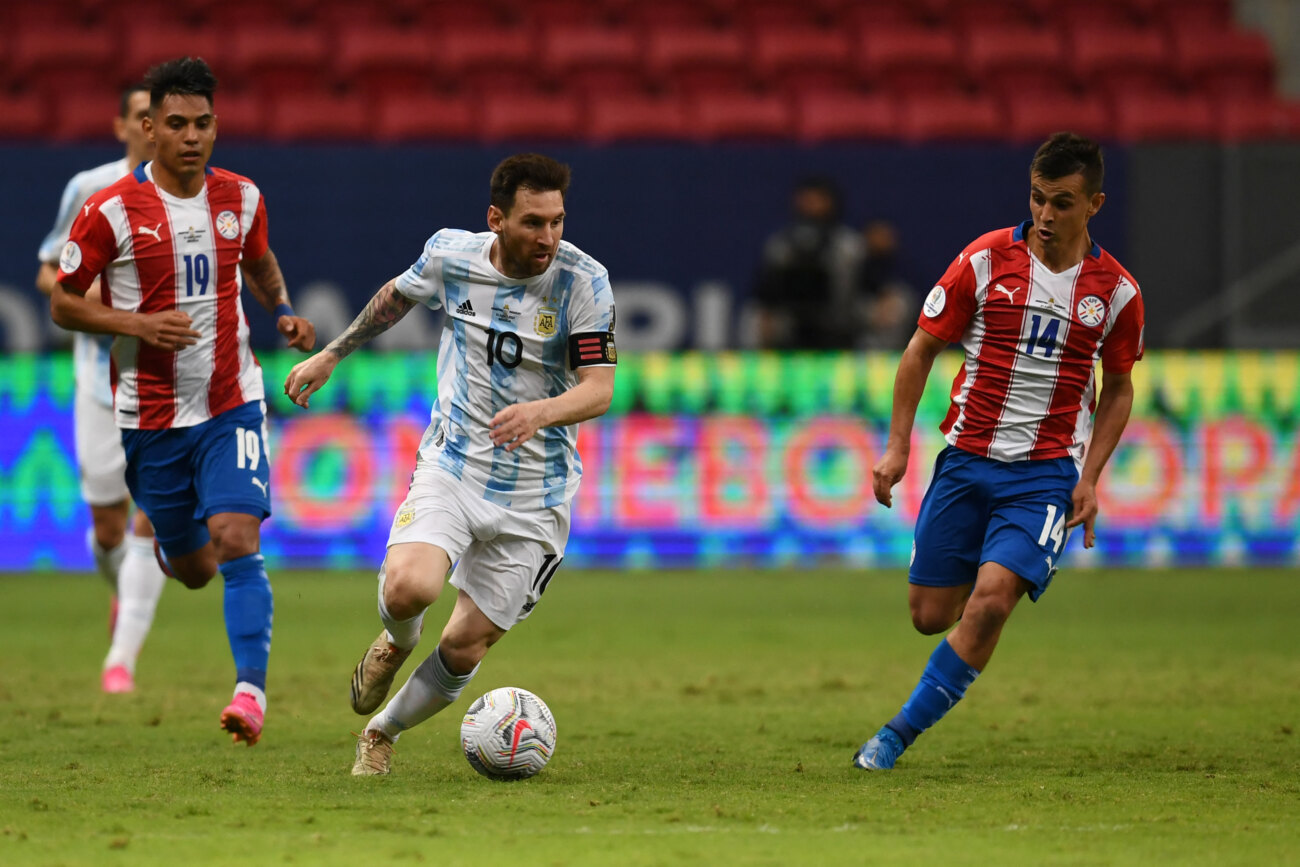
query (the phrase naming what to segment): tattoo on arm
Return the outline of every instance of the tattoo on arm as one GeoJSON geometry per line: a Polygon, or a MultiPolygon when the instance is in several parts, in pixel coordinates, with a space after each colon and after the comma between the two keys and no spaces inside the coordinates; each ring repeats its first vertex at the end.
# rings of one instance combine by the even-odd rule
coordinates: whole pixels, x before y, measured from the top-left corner
{"type": "Polygon", "coordinates": [[[341,360],[357,348],[390,328],[415,306],[416,302],[396,290],[394,281],[389,281],[380,289],[348,328],[327,346],[326,350],[341,360]]]}

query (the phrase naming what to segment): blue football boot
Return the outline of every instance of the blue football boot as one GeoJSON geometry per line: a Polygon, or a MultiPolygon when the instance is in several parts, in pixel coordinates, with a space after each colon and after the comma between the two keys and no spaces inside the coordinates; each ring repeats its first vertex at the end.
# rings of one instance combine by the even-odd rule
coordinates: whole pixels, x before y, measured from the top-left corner
{"type": "Polygon", "coordinates": [[[853,763],[855,767],[866,770],[881,770],[892,769],[895,763],[906,747],[898,734],[888,726],[884,726],[854,754],[853,763]]]}

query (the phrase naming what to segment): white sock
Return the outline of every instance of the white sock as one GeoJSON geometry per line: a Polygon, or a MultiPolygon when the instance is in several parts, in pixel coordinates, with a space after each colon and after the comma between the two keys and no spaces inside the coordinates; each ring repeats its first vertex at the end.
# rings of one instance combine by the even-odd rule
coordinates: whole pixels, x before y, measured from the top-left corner
{"type": "Polygon", "coordinates": [[[386,707],[367,724],[366,730],[378,729],[395,741],[401,732],[426,720],[454,702],[477,672],[479,665],[466,675],[455,675],[447,669],[439,650],[435,649],[433,653],[421,663],[386,707]]]}
{"type": "Polygon", "coordinates": [[[381,566],[378,585],[378,612],[387,632],[390,643],[399,648],[408,650],[414,648],[418,644],[421,634],[424,611],[407,620],[397,620],[389,613],[384,601],[384,590],[386,575],[385,569],[381,566]]]}
{"type": "Polygon", "coordinates": [[[242,692],[250,693],[255,699],[261,710],[265,713],[267,709],[267,699],[264,690],[250,683],[241,681],[236,684],[232,697],[242,692]]]}
{"type": "Polygon", "coordinates": [[[96,540],[93,526],[87,529],[86,539],[88,549],[92,555],[98,572],[116,592],[118,576],[127,549],[125,539],[115,547],[111,549],[105,548],[96,540]]]}
{"type": "Polygon", "coordinates": [[[157,603],[166,580],[154,557],[152,537],[141,537],[129,535],[125,544],[126,551],[118,574],[118,616],[111,646],[104,664],[105,668],[122,665],[133,673],[137,657],[151,627],[157,603]]]}

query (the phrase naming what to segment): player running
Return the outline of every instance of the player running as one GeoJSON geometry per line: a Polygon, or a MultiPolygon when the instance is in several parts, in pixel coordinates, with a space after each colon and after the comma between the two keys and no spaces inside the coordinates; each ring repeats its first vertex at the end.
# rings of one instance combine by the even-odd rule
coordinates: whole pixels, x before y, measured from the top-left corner
{"type": "MultiPolygon", "coordinates": [[[[153,529],[143,511],[136,509],[129,537],[126,532],[131,505],[124,475],[126,460],[113,418],[113,399],[109,368],[111,337],[74,333],[74,430],[82,497],[91,510],[92,525],[86,539],[97,569],[114,590],[110,619],[111,645],[102,667],[101,684],[104,693],[133,692],[136,660],[150,628],[165,578],[153,555],[153,529]]],[[[143,131],[143,122],[149,111],[149,90],[141,83],[122,91],[119,114],[113,121],[115,135],[126,147],[124,158],[76,174],[66,185],[54,227],[41,244],[36,286],[44,295],[51,296],[58,271],[58,262],[73,221],[89,197],[125,176],[136,166],[151,158],[153,147],[143,131]]],[[[98,298],[100,289],[96,281],[86,294],[93,299],[98,298]]]]}
{"type": "Polygon", "coordinates": [[[891,506],[891,489],[907,471],[914,414],[934,359],[952,341],[961,343],[966,359],[953,384],[951,408],[942,425],[948,445],[939,455],[917,519],[909,578],[909,602],[915,629],[934,635],[957,624],[933,652],[918,685],[899,713],[854,754],[854,765],[867,770],[891,769],[905,749],[955,705],[989,661],[1006,620],[1026,591],[1036,601],[1053,579],[1070,528],[1083,524],[1085,548],[1094,545],[1097,482],[1128,421],[1134,395],[1130,370],[1143,353],[1143,302],[1137,283],[1121,265],[1092,241],[1086,226],[1104,203],[1102,153],[1093,141],[1059,132],[1038,148],[1030,167],[1030,221],[985,235],[964,249],[926,299],[916,330],[897,370],[890,432],[885,454],[873,469],[874,493],[881,504],[891,506]],[[1102,359],[1101,395],[1096,395],[1094,363],[1102,359]]]}
{"type": "Polygon", "coordinates": [[[312,324],[292,313],[280,268],[268,245],[266,208],[258,188],[247,178],[208,165],[218,126],[212,103],[217,80],[202,59],[182,58],[161,64],[149,71],[150,109],[142,127],[155,148],[155,159],[88,199],[74,222],[51,298],[54,322],[77,331],[116,335],[112,349],[115,414],[126,456],[126,480],[133,498],[154,520],[156,536],[174,574],[189,588],[204,587],[219,570],[223,574],[225,622],[236,669],[235,695],[220,717],[235,742],[256,743],[261,735],[266,707],[265,682],[271,634],[272,594],[260,552],[260,524],[271,512],[261,369],[252,354],[240,293],[246,276],[250,292],[277,317],[277,327],[293,347],[309,352],[316,338],[312,324]],[[83,297],[98,276],[101,280],[102,303],[83,297]]]}
{"type": "Polygon", "coordinates": [[[418,303],[447,312],[438,358],[438,390],[407,498],[396,511],[378,579],[378,613],[385,628],[363,655],[352,678],[351,703],[356,713],[370,714],[385,700],[395,674],[420,640],[424,612],[440,595],[447,573],[460,592],[437,646],[358,738],[353,775],[388,774],[395,740],[404,732],[457,700],[490,647],[533,611],[564,558],[571,503],[583,470],[576,449],[577,423],[603,415],[611,403],[615,374],[614,303],[606,268],[562,238],[569,167],[543,156],[523,153],[504,160],[492,174],[486,233],[444,229],[431,236],[415,265],[383,286],[349,328],[319,354],[295,366],[285,382],[286,393],[303,408],[348,353],[390,327],[418,303]]]}

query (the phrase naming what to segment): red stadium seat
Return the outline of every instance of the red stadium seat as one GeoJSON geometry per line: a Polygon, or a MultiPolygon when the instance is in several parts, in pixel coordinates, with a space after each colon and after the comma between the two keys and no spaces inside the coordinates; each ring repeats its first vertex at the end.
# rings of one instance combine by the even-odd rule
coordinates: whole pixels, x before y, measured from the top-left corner
{"type": "Polygon", "coordinates": [[[1157,91],[1168,90],[1175,82],[1169,46],[1162,31],[1151,28],[1125,28],[1086,27],[1075,30],[1072,40],[1075,71],[1084,86],[1116,93],[1138,90],[1157,91]]]}
{"type": "Polygon", "coordinates": [[[800,140],[806,143],[817,143],[836,140],[870,140],[893,139],[899,137],[898,105],[892,97],[882,94],[868,94],[849,92],[810,91],[802,95],[797,107],[797,133],[800,140]]]}
{"type": "Polygon", "coordinates": [[[484,92],[505,91],[536,87],[542,73],[538,59],[540,50],[538,37],[532,29],[513,28],[465,28],[451,29],[434,34],[435,49],[432,58],[435,67],[436,83],[452,87],[484,92]]]}
{"type": "Polygon", "coordinates": [[[506,3],[506,9],[515,22],[531,28],[560,27],[585,25],[596,26],[608,23],[606,6],[593,0],[529,0],[525,3],[506,3]]]}
{"type": "Polygon", "coordinates": [[[543,60],[552,78],[566,88],[584,93],[628,91],[641,86],[644,66],[639,32],[624,27],[582,26],[557,26],[547,30],[543,44],[543,60]]]}
{"type": "Polygon", "coordinates": [[[57,141],[99,142],[116,144],[112,120],[120,113],[120,91],[112,87],[105,87],[102,83],[97,86],[61,93],[57,99],[52,101],[50,137],[57,141]]]}
{"type": "Polygon", "coordinates": [[[945,22],[960,29],[986,28],[1026,28],[1040,26],[1039,4],[1032,3],[1028,0],[958,0],[950,5],[943,18],[945,22]]]}
{"type": "Polygon", "coordinates": [[[101,31],[64,26],[52,28],[33,26],[13,34],[11,66],[13,77],[48,95],[67,94],[83,90],[96,91],[106,86],[116,88],[117,48],[112,39],[101,31]]]}
{"type": "Polygon", "coordinates": [[[694,95],[688,102],[691,128],[695,137],[703,141],[715,141],[727,139],[780,139],[790,137],[794,131],[794,119],[789,100],[782,96],[767,94],[705,92],[694,95]]]}
{"type": "Polygon", "coordinates": [[[1300,141],[1300,102],[1283,100],[1277,97],[1269,97],[1250,99],[1227,97],[1215,106],[1219,140],[1231,143],[1255,141],[1285,140],[1300,141]]]}
{"type": "Polygon", "coordinates": [[[238,78],[243,84],[273,95],[288,92],[312,92],[318,90],[327,79],[331,58],[329,45],[323,30],[298,27],[242,27],[233,34],[233,59],[237,66],[238,78]]]}
{"type": "Polygon", "coordinates": [[[480,0],[476,2],[464,2],[460,0],[404,0],[390,11],[390,16],[402,21],[409,21],[410,28],[423,31],[435,37],[444,30],[481,29],[497,28],[510,25],[510,4],[480,0]]]}
{"type": "Polygon", "coordinates": [[[1149,0],[1155,22],[1175,32],[1186,29],[1195,30],[1213,30],[1221,33],[1233,28],[1233,0],[1149,0]]]}
{"type": "Polygon", "coordinates": [[[1020,26],[979,26],[971,28],[965,39],[967,68],[971,79],[980,83],[985,89],[996,92],[1015,90],[1052,90],[1058,88],[1061,70],[1066,67],[1065,43],[1056,29],[1020,26]]]}
{"type": "Polygon", "coordinates": [[[318,92],[298,92],[278,96],[270,102],[266,120],[267,137],[275,141],[359,141],[367,139],[371,135],[372,125],[367,115],[367,104],[358,97],[340,97],[318,92]]]}
{"type": "Polygon", "coordinates": [[[220,82],[228,65],[229,41],[212,28],[185,26],[140,24],[127,30],[120,60],[120,76],[129,81],[141,81],[149,69],[157,63],[182,56],[201,57],[210,65],[220,82]]]}
{"type": "Polygon", "coordinates": [[[1174,59],[1182,76],[1199,91],[1218,96],[1234,95],[1247,98],[1263,97],[1273,92],[1275,67],[1272,49],[1266,37],[1256,32],[1187,29],[1174,32],[1174,59]]]}
{"type": "Polygon", "coordinates": [[[280,2],[269,2],[263,0],[195,0],[190,0],[191,6],[199,6],[204,24],[219,32],[228,35],[236,29],[261,27],[281,28],[312,22],[311,11],[313,0],[284,0],[280,2]]]}
{"type": "Polygon", "coordinates": [[[1005,124],[994,99],[984,96],[917,95],[902,101],[900,116],[900,131],[906,140],[916,142],[939,140],[954,141],[986,141],[1004,138],[1005,124]]]}
{"type": "Polygon", "coordinates": [[[893,29],[922,26],[929,20],[926,8],[910,0],[872,0],[872,2],[849,2],[837,11],[835,17],[836,25],[848,33],[858,33],[868,29],[884,28],[893,29]]]}
{"type": "Polygon", "coordinates": [[[526,140],[568,140],[580,137],[584,128],[581,105],[577,98],[569,94],[535,94],[515,91],[486,94],[482,105],[481,136],[487,142],[526,140]]]}
{"type": "Polygon", "coordinates": [[[261,97],[256,93],[245,91],[226,91],[222,89],[216,94],[214,108],[217,116],[219,137],[222,141],[230,139],[258,141],[268,138],[267,117],[266,107],[261,97]]]}
{"type": "Polygon", "coordinates": [[[646,51],[647,72],[653,82],[685,92],[706,89],[744,89],[750,82],[746,42],[737,30],[706,28],[658,28],[649,32],[646,51]]]}
{"type": "Polygon", "coordinates": [[[333,69],[343,82],[371,98],[389,92],[405,92],[427,90],[432,86],[434,74],[432,59],[436,49],[433,38],[423,31],[413,28],[377,27],[359,27],[339,31],[333,69]]]}
{"type": "Polygon", "coordinates": [[[950,30],[931,28],[910,27],[897,29],[869,28],[863,31],[860,42],[860,67],[862,72],[874,85],[901,94],[952,93],[964,88],[965,78],[956,35],[950,30]]]}
{"type": "Polygon", "coordinates": [[[1209,99],[1198,95],[1156,94],[1137,91],[1115,95],[1114,103],[1116,136],[1126,142],[1161,141],[1179,140],[1186,141],[1210,139],[1215,136],[1216,126],[1209,99]]]}
{"type": "Polygon", "coordinates": [[[474,98],[426,94],[422,95],[410,95],[399,93],[389,93],[380,97],[377,110],[376,139],[389,142],[436,141],[472,141],[479,135],[474,98]]]}
{"type": "Polygon", "coordinates": [[[1046,18],[1049,22],[1058,26],[1068,34],[1080,29],[1103,30],[1128,30],[1148,23],[1144,11],[1151,1],[1125,0],[1058,0],[1046,18]]]}
{"type": "Polygon", "coordinates": [[[732,0],[722,4],[732,26],[747,29],[807,28],[819,26],[826,23],[826,13],[815,0],[732,0]]]}
{"type": "Polygon", "coordinates": [[[48,114],[49,103],[40,93],[32,92],[21,96],[13,96],[6,94],[0,94],[0,140],[16,140],[46,138],[51,132],[48,114]]]}
{"type": "Polygon", "coordinates": [[[657,0],[657,2],[643,2],[643,0],[627,0],[620,11],[620,17],[631,25],[645,30],[662,27],[681,28],[709,27],[719,23],[720,11],[710,4],[693,0],[657,0]]]}
{"type": "Polygon", "coordinates": [[[631,140],[681,140],[689,138],[689,128],[686,110],[683,100],[675,96],[620,95],[608,94],[595,97],[589,103],[588,112],[587,135],[592,142],[599,144],[631,140]]]}
{"type": "Polygon", "coordinates": [[[1058,131],[1070,131],[1098,139],[1113,138],[1113,123],[1106,103],[1098,97],[1090,95],[1081,96],[1062,92],[1055,93],[1039,92],[1018,93],[1013,91],[1007,94],[1007,120],[1006,135],[1010,140],[1035,143],[1058,131]]]}
{"type": "Polygon", "coordinates": [[[834,89],[851,86],[854,80],[855,68],[850,59],[850,40],[842,31],[819,28],[764,28],[754,34],[753,66],[757,77],[770,86],[790,90],[804,90],[813,88],[834,89]]]}

